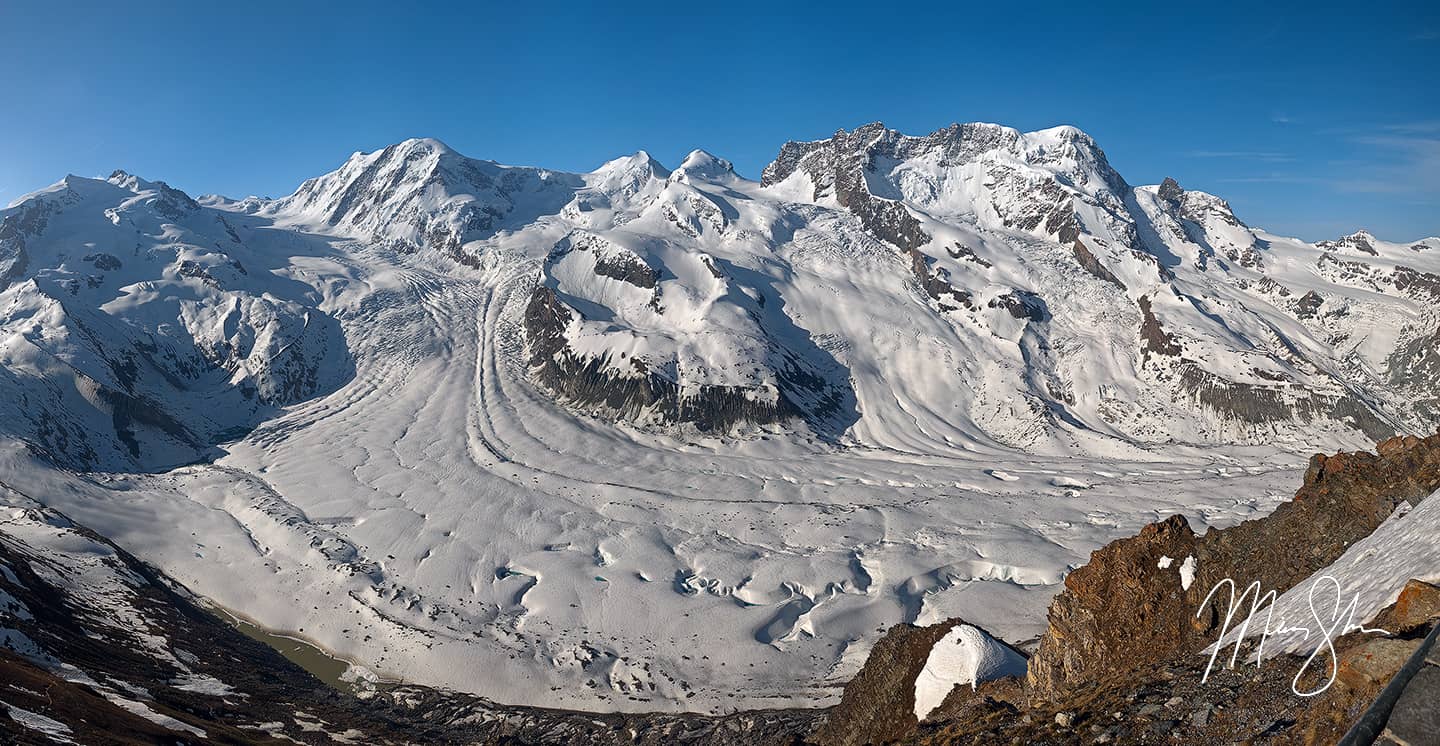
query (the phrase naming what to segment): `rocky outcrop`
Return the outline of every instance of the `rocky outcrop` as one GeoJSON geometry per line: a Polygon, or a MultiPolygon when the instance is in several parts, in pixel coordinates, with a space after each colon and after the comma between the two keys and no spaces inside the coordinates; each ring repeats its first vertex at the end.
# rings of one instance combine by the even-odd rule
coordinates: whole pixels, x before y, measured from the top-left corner
{"type": "Polygon", "coordinates": [[[1036,322],[1044,322],[1049,320],[1051,316],[1048,306],[1043,298],[1039,294],[1017,289],[991,299],[987,306],[994,308],[1003,308],[1013,317],[1017,319],[1026,319],[1036,322]]]}
{"type": "Polygon", "coordinates": [[[1349,251],[1376,256],[1380,255],[1374,245],[1374,236],[1363,230],[1350,235],[1331,241],[1321,241],[1316,244],[1317,248],[1327,251],[1349,251]]]}
{"type": "Polygon", "coordinates": [[[1311,319],[1315,318],[1324,302],[1324,298],[1312,290],[1306,293],[1297,300],[1295,304],[1295,313],[1298,318],[1305,319],[1311,319]]]}
{"type": "Polygon", "coordinates": [[[1282,592],[1337,559],[1349,545],[1372,532],[1403,501],[1414,501],[1440,488],[1440,436],[1426,438],[1398,437],[1380,443],[1375,454],[1361,452],[1313,457],[1301,490],[1267,517],[1197,536],[1179,514],[1146,527],[1134,538],[1115,542],[1093,553],[1089,563],[1070,574],[1049,610],[1049,628],[1029,666],[1028,686],[1031,698],[1053,699],[1179,654],[1197,652],[1212,642],[1224,616],[1215,600],[1196,616],[1208,591],[1224,578],[1259,582],[1262,589],[1282,592]]]}
{"type": "Polygon", "coordinates": [[[1137,301],[1142,314],[1142,324],[1140,330],[1142,349],[1147,355],[1151,353],[1173,357],[1178,357],[1182,351],[1180,347],[1174,340],[1163,328],[1153,312],[1149,297],[1143,296],[1137,301]]]}
{"type": "Polygon", "coordinates": [[[1403,588],[1394,604],[1382,611],[1370,624],[1396,634],[1408,634],[1420,627],[1440,617],[1440,586],[1412,578],[1403,588]]]}
{"type": "Polygon", "coordinates": [[[562,401],[578,407],[598,408],[637,422],[652,419],[664,422],[689,424],[704,432],[725,432],[741,425],[762,425],[796,419],[819,424],[840,409],[845,394],[792,360],[776,374],[782,386],[769,400],[746,388],[718,385],[702,385],[683,391],[678,383],[632,358],[627,373],[606,357],[585,357],[577,354],[568,346],[565,335],[575,312],[559,300],[554,290],[542,284],[534,288],[525,313],[525,329],[530,351],[529,360],[532,378],[562,401]],[[803,409],[795,401],[798,392],[814,404],[803,409]]]}
{"type": "Polygon", "coordinates": [[[659,273],[637,258],[620,255],[598,258],[595,265],[595,273],[600,276],[610,277],[645,289],[650,289],[654,288],[659,278],[659,273]]]}
{"type": "Polygon", "coordinates": [[[1076,260],[1085,271],[1095,277],[1119,287],[1122,291],[1126,289],[1124,283],[1107,268],[1085,245],[1079,238],[1074,238],[1072,245],[1072,251],[1076,260]]]}
{"type": "MultiPolygon", "coordinates": [[[[955,627],[972,626],[959,619],[952,620],[925,627],[903,624],[892,626],[871,651],[863,668],[846,686],[840,703],[829,711],[825,722],[812,738],[819,746],[857,746],[895,742],[915,733],[919,723],[916,713],[917,680],[925,669],[934,649],[955,627]]],[[[960,707],[951,696],[936,710],[960,707]]],[[[1003,645],[983,630],[974,627],[972,632],[1003,645]]],[[[1018,657],[1024,655],[1012,649],[1011,653],[1018,657]]]]}
{"type": "Polygon", "coordinates": [[[907,253],[911,261],[912,272],[929,297],[938,302],[942,310],[953,310],[959,306],[974,310],[974,306],[971,294],[953,287],[942,273],[933,270],[927,257],[917,249],[909,249],[907,253]]]}
{"type": "Polygon", "coordinates": [[[1333,420],[1344,421],[1373,440],[1385,439],[1395,434],[1398,427],[1381,419],[1373,408],[1363,400],[1348,392],[1332,393],[1303,390],[1297,392],[1294,386],[1233,381],[1207,370],[1194,360],[1182,357],[1178,369],[1177,389],[1190,397],[1203,408],[1228,421],[1258,428],[1285,422],[1307,423],[1317,420],[1333,420]]]}

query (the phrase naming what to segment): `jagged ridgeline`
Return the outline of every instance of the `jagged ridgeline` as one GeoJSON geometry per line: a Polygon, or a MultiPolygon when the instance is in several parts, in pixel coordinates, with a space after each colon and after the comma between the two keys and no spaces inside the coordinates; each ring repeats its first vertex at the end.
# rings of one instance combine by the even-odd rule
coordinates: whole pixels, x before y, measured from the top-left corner
{"type": "Polygon", "coordinates": [[[161,468],[202,458],[210,444],[237,436],[289,404],[332,390],[354,374],[349,352],[338,321],[320,308],[314,288],[295,278],[292,255],[325,256],[327,244],[295,233],[264,231],[246,216],[204,206],[177,189],[117,171],[104,180],[70,176],[0,212],[0,321],[5,331],[0,344],[0,433],[20,437],[54,460],[82,468],[161,468]]]}
{"type": "Polygon", "coordinates": [[[1391,244],[1364,233],[1313,245],[1247,227],[1222,199],[1178,185],[1130,187],[1088,135],[1070,126],[1028,133],[989,124],[954,125],[923,137],[908,137],[876,123],[816,141],[786,143],[758,182],[741,178],[725,160],[695,150],[672,172],[642,151],[581,175],[470,159],[433,140],[411,140],[352,158],[283,199],[192,199],[176,189],[119,172],[107,180],[70,178],[0,211],[0,273],[6,294],[8,429],[60,459],[82,465],[179,463],[264,418],[269,409],[332,390],[354,373],[337,315],[349,257],[365,254],[485,274],[504,296],[504,329],[519,330],[522,347],[506,346],[505,365],[523,366],[538,389],[574,411],[661,429],[741,434],[761,429],[798,431],[831,442],[935,448],[976,441],[1037,450],[1091,448],[1100,443],[1257,443],[1357,445],[1398,432],[1428,432],[1440,414],[1440,239],[1391,244]]]}

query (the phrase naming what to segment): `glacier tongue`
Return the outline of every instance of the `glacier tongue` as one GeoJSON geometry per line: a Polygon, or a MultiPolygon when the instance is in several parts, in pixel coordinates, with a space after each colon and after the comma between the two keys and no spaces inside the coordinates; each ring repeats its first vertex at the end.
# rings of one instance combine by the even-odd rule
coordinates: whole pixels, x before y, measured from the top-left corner
{"type": "Polygon", "coordinates": [[[1204,525],[1228,525],[1271,509],[1309,451],[1364,446],[1380,434],[1434,429],[1440,414],[1440,240],[1392,244],[1365,233],[1317,246],[1247,227],[1222,199],[1175,184],[1130,187],[1087,135],[1069,126],[1031,133],[976,123],[909,138],[875,123],[816,142],[786,144],[759,183],[738,176],[724,159],[696,150],[672,171],[642,151],[581,175],[472,160],[433,140],[412,140],[351,159],[281,200],[201,198],[120,172],[105,180],[71,177],[0,212],[0,479],[95,527],[215,602],[390,676],[476,691],[502,701],[619,709],[706,709],[826,701],[862,658],[878,626],[961,616],[1014,642],[1038,633],[1057,584],[1097,546],[1175,510],[1204,525]]]}

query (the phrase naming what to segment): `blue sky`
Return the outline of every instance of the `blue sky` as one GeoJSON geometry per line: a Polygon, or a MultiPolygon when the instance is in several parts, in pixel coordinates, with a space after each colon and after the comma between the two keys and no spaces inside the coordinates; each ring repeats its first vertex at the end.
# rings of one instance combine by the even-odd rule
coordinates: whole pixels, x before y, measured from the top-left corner
{"type": "Polygon", "coordinates": [[[0,205],[69,173],[96,175],[122,168],[193,192],[277,196],[334,167],[355,150],[372,150],[410,136],[436,136],[474,158],[586,171],[611,157],[644,148],[671,166],[696,146],[728,158],[753,179],[786,139],[816,139],[875,119],[916,135],[956,121],[991,121],[1029,130],[1069,122],[1093,134],[1128,182],[1144,185],[1172,175],[1184,186],[1219,193],[1251,224],[1314,240],[1366,227],[1392,241],[1440,234],[1440,2],[1373,2],[1329,9],[1310,2],[1087,4],[1071,2],[898,4],[834,2],[809,8],[779,2],[631,3],[270,3],[40,3],[0,1],[0,205]]]}

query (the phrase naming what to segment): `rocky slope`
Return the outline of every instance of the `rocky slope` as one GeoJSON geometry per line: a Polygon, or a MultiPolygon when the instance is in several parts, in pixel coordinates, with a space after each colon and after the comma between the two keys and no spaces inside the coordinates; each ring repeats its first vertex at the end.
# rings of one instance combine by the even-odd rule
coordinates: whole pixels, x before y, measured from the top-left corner
{"type": "Polygon", "coordinates": [[[961,619],[925,628],[899,626],[889,631],[815,737],[818,743],[1117,743],[1229,743],[1263,739],[1281,743],[1328,744],[1340,740],[1440,620],[1440,561],[1432,542],[1440,517],[1440,434],[1425,438],[1396,438],[1382,442],[1376,452],[1316,456],[1299,492],[1269,516],[1198,536],[1176,515],[1094,552],[1089,563],[1070,574],[1049,612],[1050,627],[1029,662],[1027,676],[986,681],[974,691],[959,686],[921,723],[912,712],[919,669],[935,642],[961,619]],[[1228,619],[1229,594],[1209,595],[1227,577],[1239,582],[1238,597],[1252,580],[1280,596],[1261,601],[1249,635],[1237,649],[1234,632],[1251,613],[1251,599],[1240,596],[1238,614],[1228,619]],[[1294,601],[1309,598],[1314,585],[1335,577],[1341,599],[1323,594],[1297,611],[1294,601]],[[1280,630],[1302,629],[1318,618],[1333,646],[1280,630]],[[1352,595],[1357,600],[1353,616],[1331,618],[1328,603],[1345,604],[1352,595]],[[1231,650],[1240,650],[1237,667],[1226,665],[1231,650]],[[1275,632],[1261,647],[1260,636],[1267,627],[1275,632]]]}
{"type": "Polygon", "coordinates": [[[1211,643],[1226,617],[1222,597],[1203,603],[1212,588],[1226,578],[1281,593],[1335,561],[1349,546],[1369,535],[1403,503],[1412,504],[1440,489],[1440,434],[1426,439],[1398,438],[1381,442],[1375,454],[1361,452],[1315,457],[1295,498],[1265,517],[1196,536],[1181,515],[1147,527],[1134,540],[1112,544],[1092,555],[1090,562],[1067,577],[1064,590],[1050,607],[1050,628],[1031,662],[1028,686],[1034,696],[1051,697],[1093,684],[1098,675],[1125,674],[1128,666],[1175,653],[1192,653],[1211,643]]]}

